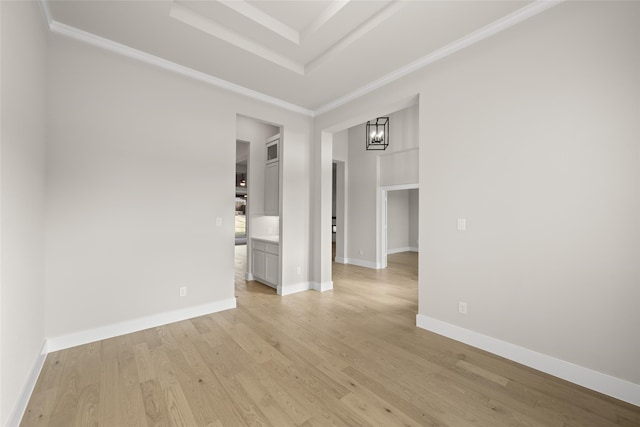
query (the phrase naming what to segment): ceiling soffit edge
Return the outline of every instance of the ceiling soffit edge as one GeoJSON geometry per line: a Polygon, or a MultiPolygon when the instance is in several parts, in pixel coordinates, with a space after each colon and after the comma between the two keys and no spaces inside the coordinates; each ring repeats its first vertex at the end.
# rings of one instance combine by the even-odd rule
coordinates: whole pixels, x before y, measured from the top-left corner
{"type": "Polygon", "coordinates": [[[565,1],[566,0],[536,0],[536,1],[513,12],[453,42],[438,49],[423,57],[361,87],[314,110],[314,116],[323,114],[350,102],[368,93],[380,88],[465,48],[547,10],[565,1]]]}
{"type": "Polygon", "coordinates": [[[305,28],[299,31],[292,28],[268,14],[253,6],[245,0],[216,0],[220,3],[251,20],[297,45],[312,34],[319,30],[345,6],[352,0],[333,0],[318,16],[318,17],[305,28]]]}
{"type": "Polygon", "coordinates": [[[297,113],[312,117],[323,114],[335,109],[441,59],[549,9],[566,0],[538,0],[451,43],[403,67],[328,103],[313,110],[282,100],[248,88],[181,65],[113,41],[56,21],[53,18],[48,4],[49,0],[38,0],[49,30],[56,33],[168,70],[212,85],[224,89],[297,113]]]}
{"type": "MultiPolygon", "coordinates": [[[[406,4],[397,0],[393,0],[379,11],[349,32],[326,49],[305,63],[297,61],[239,33],[225,25],[215,21],[173,0],[169,14],[170,17],[184,24],[231,44],[236,47],[295,73],[304,76],[325,61],[332,55],[345,49],[381,24],[406,4]]],[[[216,0],[225,6],[274,33],[299,46],[302,40],[321,28],[345,6],[347,2],[343,1],[335,1],[329,5],[317,19],[302,31],[304,37],[297,31],[243,0],[216,0]]]]}
{"type": "MultiPolygon", "coordinates": [[[[252,5],[244,0],[217,0],[218,2],[240,14],[278,35],[298,45],[300,44],[300,33],[294,29],[252,5]]],[[[174,0],[174,5],[176,4],[174,0]]]]}
{"type": "Polygon", "coordinates": [[[174,19],[235,46],[250,53],[300,75],[305,75],[304,65],[297,62],[271,49],[217,23],[186,7],[180,5],[174,2],[169,12],[169,16],[174,19]]]}

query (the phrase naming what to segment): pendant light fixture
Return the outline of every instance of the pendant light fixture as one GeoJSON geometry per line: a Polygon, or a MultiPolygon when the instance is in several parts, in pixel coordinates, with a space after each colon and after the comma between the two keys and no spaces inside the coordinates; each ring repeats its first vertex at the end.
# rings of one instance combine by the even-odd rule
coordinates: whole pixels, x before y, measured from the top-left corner
{"type": "Polygon", "coordinates": [[[386,150],[389,144],[389,117],[380,117],[373,121],[368,121],[366,125],[366,150],[386,150]]]}

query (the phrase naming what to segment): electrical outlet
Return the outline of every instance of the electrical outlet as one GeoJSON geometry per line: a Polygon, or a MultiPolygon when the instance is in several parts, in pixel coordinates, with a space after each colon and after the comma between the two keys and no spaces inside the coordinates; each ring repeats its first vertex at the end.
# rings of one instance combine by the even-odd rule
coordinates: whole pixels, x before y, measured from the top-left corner
{"type": "Polygon", "coordinates": [[[465,302],[459,302],[459,313],[462,314],[467,314],[467,303],[465,302]]]}
{"type": "Polygon", "coordinates": [[[363,255],[363,251],[361,248],[359,251],[359,255],[363,255]]]}
{"type": "Polygon", "coordinates": [[[457,229],[460,231],[465,231],[466,229],[466,219],[464,218],[458,218],[457,223],[457,229]]]}
{"type": "Polygon", "coordinates": [[[183,297],[187,295],[187,287],[185,286],[183,286],[179,288],[179,294],[182,298],[183,297]]]}
{"type": "Polygon", "coordinates": [[[296,269],[296,272],[299,277],[302,273],[302,270],[300,266],[299,265],[296,269]]]}
{"type": "Polygon", "coordinates": [[[217,217],[215,221],[217,227],[221,227],[223,223],[223,221],[221,217],[217,217]]]}

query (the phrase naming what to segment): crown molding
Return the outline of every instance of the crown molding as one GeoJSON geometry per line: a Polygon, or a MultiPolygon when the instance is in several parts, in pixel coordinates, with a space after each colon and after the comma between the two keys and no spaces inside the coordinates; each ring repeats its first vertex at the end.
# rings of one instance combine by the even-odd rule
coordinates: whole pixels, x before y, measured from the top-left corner
{"type": "Polygon", "coordinates": [[[45,20],[46,21],[47,29],[51,30],[52,22],[53,22],[52,15],[50,9],[48,0],[39,0],[38,2],[39,4],[45,20]]]}
{"type": "Polygon", "coordinates": [[[307,63],[304,68],[304,73],[306,74],[313,70],[335,53],[345,49],[350,45],[358,40],[371,31],[394,14],[406,4],[403,1],[393,0],[386,6],[372,17],[361,24],[322,53],[307,63]]]}
{"type": "Polygon", "coordinates": [[[215,22],[188,8],[174,2],[168,15],[172,18],[196,29],[222,40],[250,53],[300,75],[305,75],[305,69],[304,65],[296,61],[246,37],[226,27],[215,22]]]}
{"type": "Polygon", "coordinates": [[[53,19],[48,4],[49,0],[38,0],[50,31],[141,61],[214,86],[290,111],[312,117],[323,114],[335,109],[450,55],[528,19],[561,3],[566,0],[537,0],[530,4],[423,57],[343,96],[312,110],[265,94],[164,59],[96,35],[58,22],[53,19]]]}
{"type": "Polygon", "coordinates": [[[300,45],[300,36],[299,32],[259,9],[244,0],[216,0],[221,4],[231,9],[249,19],[257,23],[272,32],[286,39],[295,44],[300,45]]]}
{"type": "Polygon", "coordinates": [[[300,39],[303,40],[307,38],[321,28],[328,22],[344,7],[352,0],[333,0],[318,17],[318,18],[313,22],[306,28],[300,32],[300,39]]]}
{"type": "MultiPolygon", "coordinates": [[[[305,108],[239,85],[181,65],[130,47],[82,30],[51,20],[49,25],[50,31],[116,53],[193,79],[260,101],[297,113],[312,117],[313,111],[305,108]]],[[[40,0],[40,4],[46,4],[48,0],[40,0]]]]}
{"type": "MultiPolygon", "coordinates": [[[[304,76],[324,62],[332,55],[344,49],[361,38],[386,20],[402,7],[404,3],[398,0],[392,0],[381,10],[349,32],[348,34],[306,63],[299,62],[243,35],[214,20],[210,19],[195,11],[178,3],[174,0],[169,13],[170,17],[182,23],[228,43],[236,47],[295,73],[304,76]]],[[[302,37],[300,33],[243,0],[216,0],[221,4],[226,6],[237,13],[295,44],[300,45],[302,37]]],[[[317,31],[336,15],[348,3],[341,0],[332,2],[323,12],[304,32],[304,38],[309,37],[313,32],[317,31]]]]}
{"type": "Polygon", "coordinates": [[[366,94],[380,88],[452,54],[476,43],[547,10],[563,2],[565,0],[538,0],[532,3],[457,40],[421,58],[345,95],[314,110],[314,116],[323,114],[341,106],[366,94]]]}
{"type": "Polygon", "coordinates": [[[284,38],[297,45],[300,45],[301,41],[320,29],[344,7],[352,0],[333,0],[314,21],[301,31],[296,30],[265,12],[253,6],[245,0],[217,0],[218,2],[262,26],[272,32],[284,38]]]}

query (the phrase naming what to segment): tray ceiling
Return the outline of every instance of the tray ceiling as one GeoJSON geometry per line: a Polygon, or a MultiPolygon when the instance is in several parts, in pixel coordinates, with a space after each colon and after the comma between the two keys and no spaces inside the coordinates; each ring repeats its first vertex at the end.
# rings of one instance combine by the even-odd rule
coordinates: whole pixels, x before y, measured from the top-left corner
{"type": "Polygon", "coordinates": [[[432,56],[475,33],[500,30],[501,23],[511,21],[510,26],[544,9],[529,1],[309,1],[225,0],[193,1],[107,1],[85,0],[79,1],[43,0],[53,25],[63,33],[99,37],[211,77],[218,81],[224,81],[308,111],[320,111],[367,86],[381,81],[397,72],[432,56]]]}

